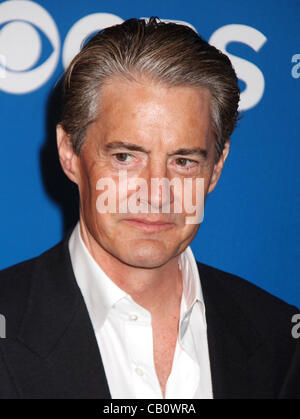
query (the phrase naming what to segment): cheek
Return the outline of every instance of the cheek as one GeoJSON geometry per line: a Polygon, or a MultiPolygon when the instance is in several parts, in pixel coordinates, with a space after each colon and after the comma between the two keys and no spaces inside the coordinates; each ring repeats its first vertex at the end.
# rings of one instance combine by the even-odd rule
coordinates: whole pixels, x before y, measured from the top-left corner
{"type": "Polygon", "coordinates": [[[89,202],[92,200],[95,201],[98,193],[97,188],[97,184],[100,179],[104,178],[109,177],[109,173],[105,169],[102,163],[91,159],[89,155],[84,155],[81,160],[79,189],[81,197],[89,202]]]}
{"type": "Polygon", "coordinates": [[[206,198],[211,181],[214,169],[214,164],[212,163],[208,166],[207,166],[203,172],[202,177],[204,180],[204,195],[206,198]]]}
{"type": "Polygon", "coordinates": [[[182,200],[184,204],[185,209],[187,205],[197,206],[201,204],[205,199],[209,185],[210,181],[210,173],[206,174],[203,174],[194,178],[186,178],[182,180],[183,189],[181,195],[177,194],[177,198],[182,200]]]}
{"type": "Polygon", "coordinates": [[[97,190],[96,189],[97,180],[98,178],[87,172],[82,171],[80,180],[79,185],[80,200],[80,204],[86,214],[89,213],[89,214],[93,213],[96,209],[97,190]]]}

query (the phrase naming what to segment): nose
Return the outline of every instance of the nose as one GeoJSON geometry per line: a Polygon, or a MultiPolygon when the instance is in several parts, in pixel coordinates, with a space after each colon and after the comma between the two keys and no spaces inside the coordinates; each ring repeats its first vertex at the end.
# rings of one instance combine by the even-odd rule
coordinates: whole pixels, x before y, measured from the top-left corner
{"type": "Polygon", "coordinates": [[[145,174],[148,188],[148,203],[151,209],[151,212],[157,213],[162,212],[170,213],[170,206],[173,202],[173,195],[172,188],[170,188],[170,180],[168,176],[167,160],[164,156],[160,156],[155,158],[151,158],[145,174]]]}

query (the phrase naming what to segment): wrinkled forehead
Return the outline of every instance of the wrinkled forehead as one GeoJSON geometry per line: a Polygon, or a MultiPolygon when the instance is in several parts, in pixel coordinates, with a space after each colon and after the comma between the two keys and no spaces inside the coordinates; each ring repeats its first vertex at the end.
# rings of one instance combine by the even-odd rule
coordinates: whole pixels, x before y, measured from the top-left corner
{"type": "Polygon", "coordinates": [[[169,86],[148,80],[130,81],[117,78],[113,78],[102,87],[99,96],[99,104],[97,116],[88,131],[93,131],[93,136],[105,142],[113,140],[118,141],[124,140],[132,142],[132,140],[153,145],[157,143],[163,146],[169,146],[173,143],[179,143],[183,146],[197,143],[208,146],[212,139],[211,130],[211,95],[208,89],[199,87],[181,86],[169,86]]]}

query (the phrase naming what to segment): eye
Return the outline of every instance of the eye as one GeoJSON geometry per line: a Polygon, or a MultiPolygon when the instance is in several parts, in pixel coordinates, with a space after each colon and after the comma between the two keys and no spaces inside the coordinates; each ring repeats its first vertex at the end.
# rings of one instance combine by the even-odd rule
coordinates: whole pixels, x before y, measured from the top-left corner
{"type": "Polygon", "coordinates": [[[128,153],[117,153],[113,155],[115,156],[114,157],[120,162],[126,162],[130,161],[130,159],[132,156],[128,153]]]}
{"type": "Polygon", "coordinates": [[[190,159],[179,157],[181,158],[177,158],[175,161],[176,164],[182,167],[188,167],[192,165],[194,163],[198,163],[195,161],[190,159]]]}

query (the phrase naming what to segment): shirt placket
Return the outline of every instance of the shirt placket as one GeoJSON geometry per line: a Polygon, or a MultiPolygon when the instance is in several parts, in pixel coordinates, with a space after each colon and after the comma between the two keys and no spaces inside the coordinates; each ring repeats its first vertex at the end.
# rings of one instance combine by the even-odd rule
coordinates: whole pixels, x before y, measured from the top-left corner
{"type": "Polygon", "coordinates": [[[130,362],[132,377],[132,381],[136,398],[142,399],[143,398],[162,398],[161,390],[159,384],[155,370],[153,351],[153,337],[151,321],[151,314],[146,310],[141,307],[134,302],[126,299],[122,303],[122,316],[124,323],[124,332],[126,349],[130,362]]]}

